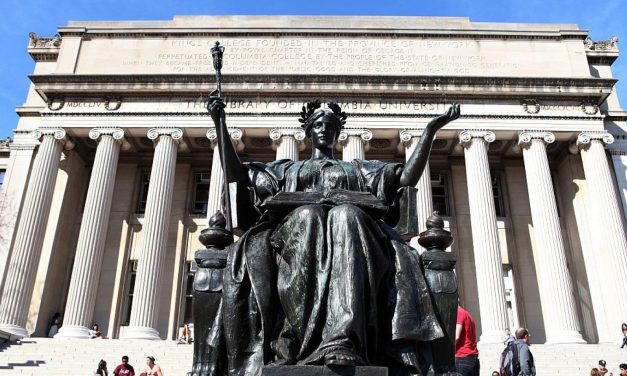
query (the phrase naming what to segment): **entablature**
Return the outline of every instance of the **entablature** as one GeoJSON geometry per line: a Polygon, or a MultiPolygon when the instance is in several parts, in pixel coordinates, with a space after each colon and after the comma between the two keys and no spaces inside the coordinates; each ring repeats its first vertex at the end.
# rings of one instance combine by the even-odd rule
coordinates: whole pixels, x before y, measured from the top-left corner
{"type": "MultiPolygon", "coordinates": [[[[505,97],[524,98],[537,96],[560,99],[566,98],[592,101],[598,105],[604,102],[618,80],[613,78],[557,78],[499,77],[411,76],[396,76],[288,75],[231,75],[225,74],[223,87],[224,91],[235,95],[264,93],[269,95],[284,94],[298,95],[324,92],[328,95],[340,95],[393,93],[406,96],[427,95],[435,97],[467,97],[484,98],[505,97]]],[[[54,97],[74,95],[134,95],[193,94],[208,93],[215,88],[214,76],[203,74],[96,75],[46,74],[29,76],[38,94],[46,101],[54,97]]]]}

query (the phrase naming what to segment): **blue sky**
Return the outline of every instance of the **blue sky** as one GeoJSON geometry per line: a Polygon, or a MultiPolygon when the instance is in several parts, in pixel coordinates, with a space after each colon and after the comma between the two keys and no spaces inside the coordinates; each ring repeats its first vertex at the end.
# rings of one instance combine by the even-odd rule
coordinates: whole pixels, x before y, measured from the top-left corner
{"type": "MultiPolygon", "coordinates": [[[[614,35],[625,41],[622,45],[627,46],[627,0],[608,0],[595,3],[588,0],[392,0],[381,1],[361,0],[315,0],[311,1],[291,0],[125,0],[0,0],[0,35],[2,39],[2,56],[0,60],[0,139],[10,136],[17,123],[16,107],[24,102],[29,84],[27,75],[31,73],[34,65],[27,53],[28,33],[32,31],[43,36],[53,36],[58,26],[66,25],[68,20],[171,19],[174,15],[267,14],[335,15],[386,15],[467,17],[477,22],[574,23],[589,31],[593,40],[605,40],[614,35]]],[[[613,66],[614,76],[627,81],[627,57],[621,56],[613,66]]],[[[627,84],[621,81],[617,86],[621,103],[627,103],[627,84]]]]}

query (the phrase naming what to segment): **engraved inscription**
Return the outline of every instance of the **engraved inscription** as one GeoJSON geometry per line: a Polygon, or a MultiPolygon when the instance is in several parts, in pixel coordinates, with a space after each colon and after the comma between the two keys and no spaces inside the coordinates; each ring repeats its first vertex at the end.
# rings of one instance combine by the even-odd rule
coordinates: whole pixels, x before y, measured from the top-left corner
{"type": "MultiPolygon", "coordinates": [[[[218,39],[226,49],[223,73],[228,74],[313,74],[408,75],[478,75],[482,74],[503,75],[524,68],[534,70],[544,68],[532,60],[523,60],[506,53],[506,42],[495,40],[429,40],[417,38],[366,38],[362,39],[294,37],[228,37],[218,39]]],[[[161,73],[213,73],[212,58],[209,50],[214,42],[214,38],[193,38],[183,39],[170,38],[166,39],[107,40],[97,39],[86,41],[79,60],[78,72],[87,72],[97,70],[103,73],[124,70],[161,73]],[[105,50],[120,51],[114,55],[104,55],[99,52],[105,50]],[[123,43],[129,44],[121,49],[115,45],[123,43]]]]}

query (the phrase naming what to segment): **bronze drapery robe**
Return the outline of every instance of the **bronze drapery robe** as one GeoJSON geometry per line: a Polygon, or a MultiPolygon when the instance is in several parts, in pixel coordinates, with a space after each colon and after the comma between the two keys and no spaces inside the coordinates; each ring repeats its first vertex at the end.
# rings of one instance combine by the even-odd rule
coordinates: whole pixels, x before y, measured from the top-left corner
{"type": "MultiPolygon", "coordinates": [[[[368,365],[395,365],[412,373],[428,362],[428,347],[425,342],[444,336],[435,316],[420,264],[418,252],[407,245],[384,219],[388,218],[350,194],[342,202],[324,201],[307,203],[283,213],[273,212],[280,192],[304,192],[299,196],[305,198],[326,191],[332,199],[335,191],[367,192],[393,212],[403,165],[376,161],[307,160],[296,162],[281,160],[267,164],[255,163],[244,164],[252,184],[250,192],[255,208],[261,219],[230,247],[228,261],[224,276],[222,315],[217,321],[226,354],[228,375],[259,375],[264,364],[322,364],[325,354],[332,350],[350,348],[368,365]]],[[[213,336],[218,336],[214,326],[213,336]]]]}

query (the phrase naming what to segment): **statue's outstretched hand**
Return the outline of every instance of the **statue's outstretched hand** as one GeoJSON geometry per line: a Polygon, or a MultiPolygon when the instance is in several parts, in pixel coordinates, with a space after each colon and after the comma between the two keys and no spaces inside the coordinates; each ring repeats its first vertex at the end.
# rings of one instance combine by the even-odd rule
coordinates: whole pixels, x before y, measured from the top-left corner
{"type": "Polygon", "coordinates": [[[446,112],[440,115],[435,118],[429,123],[428,127],[432,128],[433,131],[437,131],[452,121],[457,120],[460,116],[460,104],[454,103],[446,112]]]}
{"type": "Polygon", "coordinates": [[[225,113],[224,109],[226,106],[224,102],[221,97],[211,95],[209,98],[209,101],[207,105],[207,109],[209,112],[216,126],[219,126],[221,122],[219,121],[225,119],[225,113]]]}

